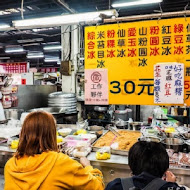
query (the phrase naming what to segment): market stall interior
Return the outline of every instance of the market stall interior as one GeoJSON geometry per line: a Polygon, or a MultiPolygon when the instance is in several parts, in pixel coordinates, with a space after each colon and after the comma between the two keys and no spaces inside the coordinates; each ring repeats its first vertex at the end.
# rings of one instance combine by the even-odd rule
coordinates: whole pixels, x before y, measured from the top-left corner
{"type": "Polygon", "coordinates": [[[165,146],[170,158],[170,169],[177,175],[178,183],[190,186],[188,179],[190,175],[190,81],[189,55],[190,51],[190,8],[188,0],[157,0],[153,1],[139,0],[126,1],[122,0],[91,1],[85,0],[1,0],[0,5],[0,170],[2,174],[5,163],[15,152],[19,142],[19,134],[24,120],[29,113],[35,111],[46,111],[54,115],[57,123],[57,142],[60,150],[74,159],[87,156],[93,165],[103,172],[106,184],[115,178],[130,176],[130,171],[127,158],[130,147],[139,140],[159,142],[165,146]]]}

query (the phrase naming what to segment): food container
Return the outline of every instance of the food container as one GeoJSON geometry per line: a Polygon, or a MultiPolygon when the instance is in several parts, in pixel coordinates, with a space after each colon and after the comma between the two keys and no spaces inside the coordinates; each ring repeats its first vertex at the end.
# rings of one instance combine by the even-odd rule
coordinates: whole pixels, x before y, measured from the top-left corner
{"type": "Polygon", "coordinates": [[[88,129],[91,134],[96,134],[99,138],[103,133],[104,128],[103,127],[94,125],[95,126],[89,126],[88,129]]]}
{"type": "Polygon", "coordinates": [[[184,143],[182,139],[176,138],[167,138],[163,140],[162,139],[162,143],[166,148],[167,149],[172,149],[176,152],[180,152],[183,151],[183,145],[184,143]]]}
{"type": "Polygon", "coordinates": [[[72,130],[73,129],[67,128],[61,128],[63,129],[59,129],[58,132],[60,135],[64,137],[70,134],[72,130]]]}

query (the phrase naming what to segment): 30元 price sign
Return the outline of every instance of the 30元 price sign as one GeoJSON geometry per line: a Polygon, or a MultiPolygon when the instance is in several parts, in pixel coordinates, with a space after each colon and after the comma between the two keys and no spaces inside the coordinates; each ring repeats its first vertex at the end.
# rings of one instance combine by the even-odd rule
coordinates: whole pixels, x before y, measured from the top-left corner
{"type": "Polygon", "coordinates": [[[151,21],[143,21],[119,24],[115,24],[98,26],[85,27],[85,69],[94,69],[98,68],[103,69],[108,69],[109,99],[109,104],[125,104],[154,105],[154,64],[162,62],[171,62],[184,63],[185,82],[184,89],[185,87],[184,99],[186,104],[190,106],[190,18],[178,18],[174,19],[167,19],[151,21]]]}

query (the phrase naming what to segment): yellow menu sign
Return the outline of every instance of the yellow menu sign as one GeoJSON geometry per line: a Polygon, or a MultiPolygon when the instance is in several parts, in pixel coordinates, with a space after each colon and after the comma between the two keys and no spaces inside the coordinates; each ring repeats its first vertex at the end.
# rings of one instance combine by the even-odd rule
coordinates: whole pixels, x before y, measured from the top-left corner
{"type": "MultiPolygon", "coordinates": [[[[184,86],[185,88],[184,99],[186,104],[190,106],[190,18],[179,18],[175,19],[169,19],[150,21],[144,21],[116,24],[85,27],[85,69],[108,68],[109,94],[109,104],[125,104],[154,105],[154,64],[162,62],[170,62],[185,63],[185,82],[184,86]]],[[[182,85],[177,87],[176,93],[180,93],[182,85]]]]}

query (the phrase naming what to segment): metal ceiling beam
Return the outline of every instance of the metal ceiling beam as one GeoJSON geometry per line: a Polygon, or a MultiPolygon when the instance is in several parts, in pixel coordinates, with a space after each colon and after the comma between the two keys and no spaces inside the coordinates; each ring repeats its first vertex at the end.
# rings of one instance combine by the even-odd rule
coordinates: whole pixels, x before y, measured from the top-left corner
{"type": "Polygon", "coordinates": [[[189,10],[187,11],[172,12],[160,13],[151,14],[141,15],[137,15],[124,17],[120,17],[108,19],[104,19],[104,23],[108,23],[121,22],[131,21],[146,20],[160,18],[178,17],[183,16],[188,16],[190,15],[190,11],[189,10]]]}
{"type": "Polygon", "coordinates": [[[59,4],[68,12],[72,14],[76,13],[76,11],[70,8],[68,4],[63,0],[54,0],[59,4]]]}

